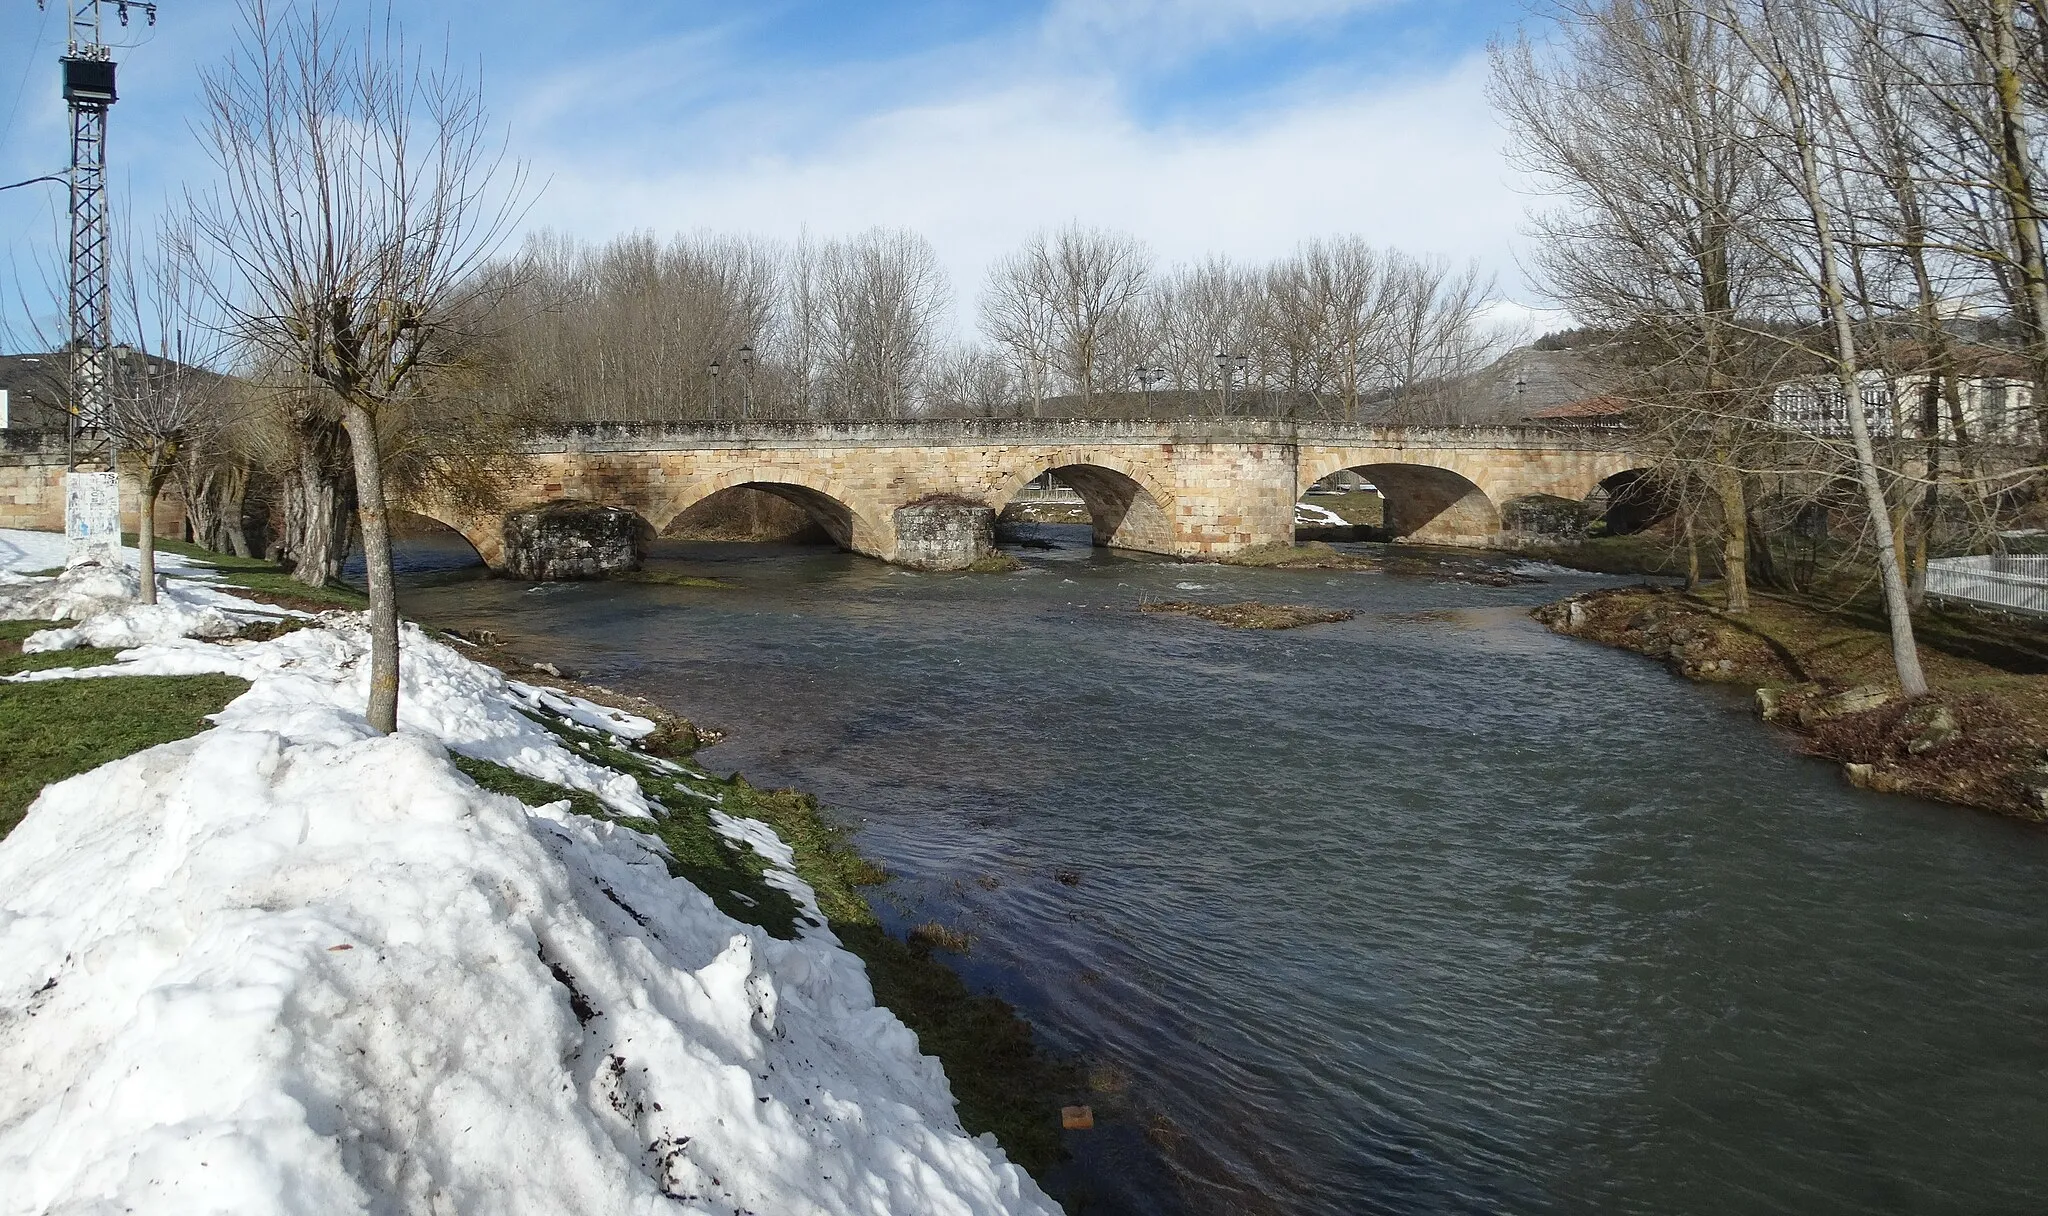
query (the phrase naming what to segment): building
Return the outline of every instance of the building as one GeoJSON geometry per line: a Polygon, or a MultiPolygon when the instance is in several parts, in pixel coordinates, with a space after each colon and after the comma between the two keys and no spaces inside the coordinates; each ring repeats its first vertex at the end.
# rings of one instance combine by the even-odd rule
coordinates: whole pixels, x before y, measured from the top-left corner
{"type": "MultiPolygon", "coordinates": [[[[1860,393],[1870,431],[1874,437],[1933,438],[1956,439],[1955,420],[1933,377],[1922,372],[1893,377],[1878,370],[1859,373],[1860,393]],[[1937,421],[1935,429],[1927,425],[1930,407],[1937,421]]],[[[1977,375],[1959,380],[1963,433],[1971,442],[2022,445],[2041,441],[2030,382],[1996,375],[1977,375]]],[[[1818,436],[1845,436],[1850,434],[1845,396],[1838,382],[1826,377],[1806,377],[1777,386],[1770,398],[1770,418],[1774,424],[1818,436]]]]}
{"type": "Polygon", "coordinates": [[[69,357],[62,353],[0,355],[0,430],[62,430],[66,425],[67,412],[64,404],[68,395],[69,357]]]}

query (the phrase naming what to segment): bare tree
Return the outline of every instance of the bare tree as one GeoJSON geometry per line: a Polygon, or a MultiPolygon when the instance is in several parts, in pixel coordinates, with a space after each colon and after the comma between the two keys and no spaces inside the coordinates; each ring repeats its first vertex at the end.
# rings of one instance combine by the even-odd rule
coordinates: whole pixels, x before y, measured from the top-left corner
{"type": "MultiPolygon", "coordinates": [[[[1718,18],[1754,57],[1771,83],[1770,105],[1754,99],[1750,108],[1760,122],[1748,150],[1772,166],[1800,203],[1796,244],[1811,251],[1811,284],[1822,305],[1831,339],[1828,354],[1850,430],[1855,473],[1869,516],[1896,668],[1904,694],[1912,698],[1928,692],[1918,655],[1891,513],[1865,407],[1855,324],[1844,274],[1837,181],[1832,181],[1826,160],[1841,141],[1839,97],[1834,96],[1836,49],[1828,44],[1829,22],[1795,0],[1781,5],[1768,0],[1726,0],[1718,18]]],[[[1783,258],[1788,268],[1810,263],[1795,254],[1783,258]]]]}
{"type": "Polygon", "coordinates": [[[203,136],[222,177],[216,188],[190,199],[197,234],[233,272],[218,298],[239,336],[306,387],[333,395],[350,446],[371,605],[369,723],[379,731],[395,731],[399,684],[398,626],[379,422],[432,397],[436,367],[460,321],[473,315],[478,274],[515,217],[522,176],[515,169],[507,182],[490,139],[479,88],[444,60],[433,64],[410,49],[388,17],[348,34],[320,4],[278,15],[266,0],[243,0],[240,41],[221,66],[206,73],[203,136]]]}
{"type": "Polygon", "coordinates": [[[1022,368],[1050,367],[1080,399],[1083,412],[1090,412],[1097,392],[1124,387],[1130,381],[1132,352],[1143,347],[1137,336],[1141,323],[1141,305],[1151,277],[1151,256],[1141,241],[1129,234],[1072,224],[1033,236],[1022,249],[993,266],[982,300],[982,320],[988,337],[1009,351],[1022,368]]]}
{"type": "Polygon", "coordinates": [[[1742,314],[1762,280],[1756,266],[1769,260],[1749,243],[1750,218],[1771,199],[1767,173],[1754,161],[1754,121],[1744,101],[1754,87],[1754,68],[1711,15],[1688,3],[1657,0],[1570,0],[1561,9],[1557,47],[1541,49],[1526,40],[1494,46],[1491,96],[1513,130],[1515,155],[1563,205],[1535,218],[1536,268],[1550,294],[1587,324],[1631,333],[1635,396],[1665,415],[1653,432],[1680,446],[1719,500],[1726,606],[1732,612],[1747,611],[1748,494],[1744,483],[1744,448],[1754,439],[1755,397],[1745,391],[1742,314]]]}
{"type": "Polygon", "coordinates": [[[1259,272],[1214,256],[1195,265],[1178,267],[1157,283],[1149,299],[1146,318],[1154,356],[1175,386],[1213,404],[1220,415],[1223,405],[1223,371],[1215,357],[1217,352],[1242,353],[1256,346],[1260,306],[1259,272]]]}
{"type": "Polygon", "coordinates": [[[151,251],[139,259],[132,248],[121,251],[119,305],[135,345],[117,348],[110,367],[107,428],[133,471],[138,489],[138,576],[141,602],[156,603],[155,521],[161,493],[174,477],[189,445],[201,444],[230,423],[226,413],[230,400],[223,378],[208,367],[220,354],[215,338],[219,328],[204,315],[206,290],[188,275],[193,263],[182,253],[190,244],[182,234],[166,232],[151,251]]]}
{"type": "Polygon", "coordinates": [[[929,241],[907,230],[878,228],[825,246],[819,259],[824,378],[841,412],[848,417],[905,417],[911,412],[919,387],[938,348],[939,326],[951,299],[944,271],[929,241]]]}

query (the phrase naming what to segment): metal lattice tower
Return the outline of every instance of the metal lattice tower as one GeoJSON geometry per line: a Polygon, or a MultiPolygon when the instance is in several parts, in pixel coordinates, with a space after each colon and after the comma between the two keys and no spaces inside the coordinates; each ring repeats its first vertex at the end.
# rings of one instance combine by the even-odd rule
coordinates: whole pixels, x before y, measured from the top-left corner
{"type": "Polygon", "coordinates": [[[114,469],[115,450],[107,425],[109,360],[111,344],[110,215],[106,179],[107,114],[116,97],[111,49],[102,40],[102,10],[113,6],[123,27],[129,23],[132,8],[142,10],[149,24],[155,24],[156,5],[142,0],[67,0],[69,27],[64,67],[64,93],[72,118],[70,189],[69,317],[73,380],[73,406],[69,421],[69,463],[73,471],[114,469]]]}

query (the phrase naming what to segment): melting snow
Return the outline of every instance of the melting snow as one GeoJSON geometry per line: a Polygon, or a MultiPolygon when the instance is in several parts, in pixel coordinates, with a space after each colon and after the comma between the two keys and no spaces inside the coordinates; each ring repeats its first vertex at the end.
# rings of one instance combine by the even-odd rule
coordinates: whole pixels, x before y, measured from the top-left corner
{"type": "MultiPolygon", "coordinates": [[[[1058,1210],[991,1140],[961,1132],[943,1072],[892,1013],[875,1005],[862,965],[823,928],[786,943],[723,915],[697,888],[669,876],[654,838],[553,805],[535,809],[481,790],[448,761],[452,749],[595,794],[625,814],[653,809],[634,780],[581,757],[519,711],[540,707],[630,740],[653,724],[552,690],[513,684],[409,626],[404,633],[401,733],[378,737],[364,722],[366,632],[359,616],[330,613],[318,625],[267,641],[154,640],[109,665],[34,679],[221,671],[253,681],[208,730],[48,787],[0,849],[0,1203],[0,1216],[45,1212],[368,1213],[1052,1213],[1058,1210]]],[[[788,848],[764,825],[712,812],[720,826],[786,867],[788,848]]],[[[15,533],[0,533],[0,563],[38,569],[15,533]]],[[[811,904],[801,880],[778,870],[776,882],[811,904]]]]}

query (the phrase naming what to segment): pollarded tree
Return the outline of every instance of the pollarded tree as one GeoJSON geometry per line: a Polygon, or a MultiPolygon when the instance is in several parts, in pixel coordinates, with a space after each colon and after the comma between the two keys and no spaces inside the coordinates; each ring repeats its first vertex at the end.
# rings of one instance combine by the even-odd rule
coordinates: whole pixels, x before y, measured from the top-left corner
{"type": "Polygon", "coordinates": [[[117,349],[109,365],[107,428],[135,476],[139,494],[137,560],[141,602],[155,604],[155,515],[162,491],[178,472],[189,448],[205,446],[232,423],[228,415],[234,399],[227,381],[205,365],[216,362],[215,327],[204,314],[205,289],[190,276],[189,234],[167,230],[149,255],[139,258],[129,249],[121,259],[119,305],[135,345],[117,349]]]}
{"type": "Polygon", "coordinates": [[[479,87],[445,61],[431,62],[409,48],[389,17],[354,28],[336,25],[333,8],[317,3],[280,14],[265,0],[243,0],[240,40],[223,64],[204,75],[206,111],[200,130],[221,177],[216,186],[189,199],[198,238],[233,272],[219,284],[218,304],[258,358],[301,382],[308,397],[331,393],[350,445],[371,604],[369,723],[381,732],[396,730],[399,638],[379,423],[431,406],[438,363],[463,319],[477,315],[472,297],[484,277],[477,274],[515,219],[523,175],[501,173],[502,156],[491,142],[479,87]]]}

